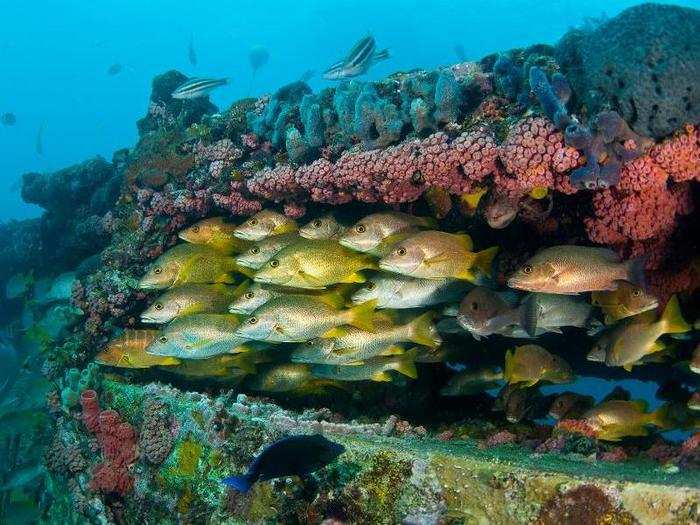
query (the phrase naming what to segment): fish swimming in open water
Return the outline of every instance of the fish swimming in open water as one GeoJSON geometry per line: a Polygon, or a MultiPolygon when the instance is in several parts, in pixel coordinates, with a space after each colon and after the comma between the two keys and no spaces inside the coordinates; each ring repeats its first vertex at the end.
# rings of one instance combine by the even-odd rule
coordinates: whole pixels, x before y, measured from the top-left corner
{"type": "Polygon", "coordinates": [[[208,96],[210,92],[217,88],[228,84],[228,79],[222,78],[217,79],[211,78],[191,78],[181,84],[172,92],[171,97],[175,99],[194,99],[208,96]]]}
{"type": "Polygon", "coordinates": [[[346,58],[334,64],[324,72],[323,78],[329,80],[340,80],[359,76],[367,72],[372,66],[378,62],[389,58],[389,54],[388,50],[376,51],[376,44],[373,36],[367,36],[356,43],[351,50],[346,58]]]}

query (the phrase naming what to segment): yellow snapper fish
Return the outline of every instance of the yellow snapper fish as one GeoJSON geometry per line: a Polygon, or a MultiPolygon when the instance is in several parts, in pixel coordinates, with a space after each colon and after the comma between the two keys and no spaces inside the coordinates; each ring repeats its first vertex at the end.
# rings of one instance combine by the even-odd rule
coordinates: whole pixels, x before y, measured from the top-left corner
{"type": "Polygon", "coordinates": [[[618,441],[624,437],[641,436],[648,436],[647,426],[652,425],[658,427],[665,427],[666,408],[664,406],[655,412],[647,413],[647,403],[642,400],[609,400],[602,403],[584,413],[581,418],[593,429],[598,439],[606,441],[618,441]]]}
{"type": "Polygon", "coordinates": [[[362,361],[381,355],[395,355],[404,353],[404,349],[398,343],[413,343],[436,349],[442,342],[432,321],[432,312],[427,312],[401,325],[395,325],[387,314],[376,314],[374,321],[376,332],[369,332],[354,327],[342,326],[330,330],[320,340],[313,340],[303,344],[293,351],[291,355],[291,360],[297,362],[340,364],[362,361]]]}
{"type": "Polygon", "coordinates": [[[240,347],[248,347],[247,351],[235,354],[222,354],[203,359],[188,359],[180,361],[178,365],[173,367],[168,367],[168,371],[183,376],[196,378],[223,377],[233,378],[239,375],[238,372],[244,372],[244,374],[253,374],[257,372],[256,365],[272,361],[272,356],[261,347],[245,344],[240,347]]]}
{"type": "Polygon", "coordinates": [[[376,269],[376,264],[372,258],[366,255],[351,251],[332,240],[325,239],[317,240],[302,239],[278,252],[262,269],[255,274],[254,280],[258,282],[294,288],[315,289],[322,289],[337,283],[347,283],[366,282],[365,277],[359,272],[364,269],[376,269]]]}
{"type": "Polygon", "coordinates": [[[248,340],[235,334],[239,323],[238,316],[231,314],[195,314],[178,318],[161,328],[157,337],[147,348],[147,352],[154,355],[171,356],[186,359],[203,359],[220,354],[245,352],[250,348],[242,345],[248,340]]]}
{"type": "Polygon", "coordinates": [[[136,329],[126,329],[121,335],[109,341],[106,347],[96,355],[95,360],[99,364],[132,369],[142,369],[157,366],[169,367],[180,364],[180,360],[170,356],[157,356],[146,353],[146,349],[159,334],[158,330],[136,329]]]}
{"type": "Polygon", "coordinates": [[[380,269],[416,278],[440,279],[451,278],[475,282],[479,275],[491,276],[491,265],[498,248],[494,247],[478,252],[472,252],[473,244],[470,236],[465,234],[454,234],[432,230],[417,233],[395,244],[391,252],[379,261],[380,269]]]}
{"type": "Polygon", "coordinates": [[[341,308],[344,302],[343,298],[339,296],[284,295],[270,300],[258,308],[250,315],[242,320],[236,332],[237,336],[246,339],[279,343],[292,342],[303,342],[320,336],[339,325],[348,324],[370,331],[374,329],[373,319],[375,302],[369,302],[346,310],[341,308]]]}
{"type": "Polygon", "coordinates": [[[338,242],[342,245],[353,250],[377,256],[383,256],[390,248],[392,243],[420,230],[434,228],[438,225],[433,218],[418,217],[398,212],[384,212],[372,214],[364,218],[348,229],[340,237],[338,242]]]}
{"type": "Polygon", "coordinates": [[[510,385],[519,384],[526,387],[531,387],[541,381],[545,381],[558,384],[571,382],[574,378],[572,370],[568,363],[558,356],[550,353],[540,346],[532,344],[516,347],[516,348],[507,352],[505,357],[504,378],[510,385]]]}
{"type": "Polygon", "coordinates": [[[509,287],[529,291],[559,294],[574,294],[593,291],[617,290],[620,280],[643,286],[645,258],[640,258],[621,262],[618,256],[610,249],[569,245],[563,245],[543,249],[538,252],[511,275],[507,283],[509,287]]]}
{"type": "Polygon", "coordinates": [[[440,395],[445,396],[465,396],[474,395],[501,386],[503,381],[503,373],[500,369],[494,368],[481,368],[474,370],[464,370],[452,376],[444,387],[440,391],[440,395]]]}
{"type": "Polygon", "coordinates": [[[389,371],[393,370],[415,380],[418,376],[415,364],[418,350],[414,348],[400,355],[380,356],[358,363],[337,365],[331,364],[317,364],[311,365],[311,374],[317,378],[341,381],[364,381],[369,380],[379,382],[391,382],[389,371]]]}
{"type": "Polygon", "coordinates": [[[596,346],[605,351],[605,363],[609,366],[620,366],[630,371],[632,366],[648,355],[663,350],[665,346],[659,339],[662,335],[684,333],[690,331],[691,327],[682,317],[677,297],[674,294],[667,304],[661,317],[657,320],[653,311],[645,312],[639,316],[612,328],[611,331],[601,337],[596,346]]]}
{"type": "Polygon", "coordinates": [[[246,381],[246,386],[252,390],[273,393],[288,393],[300,395],[325,393],[327,387],[339,387],[337,382],[314,377],[311,372],[311,365],[298,363],[285,363],[283,364],[273,365],[251,377],[246,381]]]}
{"type": "Polygon", "coordinates": [[[294,220],[278,212],[271,210],[261,210],[234,230],[234,236],[240,239],[251,241],[258,241],[271,236],[285,233],[296,232],[299,228],[294,220]]]}
{"type": "Polygon", "coordinates": [[[346,227],[339,223],[331,213],[312,220],[299,229],[299,235],[304,238],[311,239],[337,239],[343,234],[346,229],[346,227]]]}
{"type": "Polygon", "coordinates": [[[234,236],[234,231],[237,226],[224,217],[215,217],[202,220],[187,228],[179,232],[179,238],[189,243],[208,246],[225,254],[238,253],[246,249],[248,242],[234,236]]]}
{"type": "Polygon", "coordinates": [[[242,271],[233,258],[206,246],[184,243],[173,247],[159,257],[149,267],[146,274],[140,281],[138,286],[142,289],[165,289],[175,286],[191,283],[211,284],[216,283],[235,283],[234,273],[242,271]]]}
{"type": "Polygon", "coordinates": [[[270,286],[248,281],[241,285],[241,291],[239,296],[229,304],[229,312],[239,314],[249,314],[273,298],[291,294],[300,295],[309,295],[325,297],[330,296],[332,302],[339,298],[345,292],[339,287],[321,290],[287,289],[280,287],[270,286]]]}
{"type": "Polygon", "coordinates": [[[625,281],[619,281],[617,289],[609,291],[595,291],[591,293],[592,305],[599,307],[604,311],[606,324],[613,324],[622,319],[633,316],[658,307],[658,299],[649,294],[641,287],[625,281]]]}
{"type": "Polygon", "coordinates": [[[141,315],[141,322],[149,324],[165,324],[178,317],[199,313],[226,313],[230,303],[236,299],[243,291],[240,286],[236,287],[220,284],[202,284],[192,283],[169,289],[155,300],[141,315]]]}
{"type": "Polygon", "coordinates": [[[289,233],[271,236],[255,242],[251,245],[242,253],[235,258],[238,265],[255,270],[259,269],[281,250],[286,247],[298,241],[301,238],[295,233],[289,233]]]}
{"type": "Polygon", "coordinates": [[[396,274],[394,275],[379,275],[371,278],[359,289],[351,297],[353,304],[359,304],[376,298],[378,309],[405,309],[429,306],[446,302],[459,301],[469,289],[471,285],[463,281],[448,278],[442,279],[418,279],[396,274]]]}

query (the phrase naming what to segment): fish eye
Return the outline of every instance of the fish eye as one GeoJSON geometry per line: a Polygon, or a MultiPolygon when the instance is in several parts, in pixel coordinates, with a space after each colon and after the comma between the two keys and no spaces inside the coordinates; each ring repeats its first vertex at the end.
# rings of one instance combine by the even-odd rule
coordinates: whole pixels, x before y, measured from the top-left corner
{"type": "Polygon", "coordinates": [[[192,232],[197,233],[200,231],[200,227],[198,226],[193,226],[192,228],[192,232]]]}
{"type": "Polygon", "coordinates": [[[153,270],[155,274],[161,274],[162,272],[162,268],[160,267],[155,267],[157,268],[153,268],[155,269],[153,270]]]}
{"type": "Polygon", "coordinates": [[[275,259],[274,259],[270,261],[270,266],[273,268],[275,268],[279,266],[279,261],[275,259]]]}
{"type": "Polygon", "coordinates": [[[249,225],[254,226],[258,224],[258,220],[254,218],[248,221],[249,225]]]}
{"type": "Polygon", "coordinates": [[[319,219],[317,219],[312,222],[312,226],[316,228],[320,228],[322,225],[322,221],[319,219]]]}
{"type": "Polygon", "coordinates": [[[366,289],[368,290],[372,290],[376,288],[376,284],[373,282],[369,282],[368,284],[367,282],[366,289]]]}
{"type": "Polygon", "coordinates": [[[358,233],[363,233],[366,231],[366,227],[364,225],[360,224],[361,225],[357,225],[355,229],[358,233]]]}
{"type": "Polygon", "coordinates": [[[314,344],[313,340],[308,340],[310,341],[306,341],[305,344],[306,345],[310,347],[314,345],[314,344]]]}
{"type": "Polygon", "coordinates": [[[255,295],[254,292],[248,292],[245,294],[245,298],[248,299],[252,299],[254,296],[255,295]]]}
{"type": "Polygon", "coordinates": [[[256,246],[255,246],[251,248],[250,251],[251,254],[258,254],[260,252],[260,248],[256,246]]]}
{"type": "Polygon", "coordinates": [[[165,343],[169,340],[168,339],[166,336],[161,336],[159,339],[159,340],[161,343],[165,343]]]}
{"type": "Polygon", "coordinates": [[[530,265],[524,265],[522,269],[523,273],[528,274],[532,273],[533,269],[534,268],[530,265]]]}
{"type": "Polygon", "coordinates": [[[163,309],[163,305],[160,303],[154,303],[154,308],[157,310],[161,310],[163,309]]]}
{"type": "Polygon", "coordinates": [[[470,306],[473,311],[478,311],[479,307],[477,302],[472,302],[470,306]]]}
{"type": "Polygon", "coordinates": [[[397,255],[402,256],[406,254],[407,252],[405,248],[403,247],[401,247],[396,250],[397,255]]]}
{"type": "Polygon", "coordinates": [[[638,288],[637,288],[633,290],[632,295],[634,297],[640,297],[642,294],[642,290],[638,288]]]}
{"type": "Polygon", "coordinates": [[[248,324],[250,324],[252,325],[257,323],[258,319],[255,317],[250,317],[248,320],[248,324]]]}

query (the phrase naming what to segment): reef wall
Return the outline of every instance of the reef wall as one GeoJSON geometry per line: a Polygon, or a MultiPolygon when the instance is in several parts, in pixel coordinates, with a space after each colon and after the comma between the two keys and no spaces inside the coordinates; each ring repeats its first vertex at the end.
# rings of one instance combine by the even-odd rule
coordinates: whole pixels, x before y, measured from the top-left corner
{"type": "MultiPolygon", "coordinates": [[[[454,399],[438,394],[453,373],[443,362],[502,366],[509,340],[477,345],[470,337],[445,335],[451,353],[420,362],[418,380],[361,385],[329,395],[251,397],[240,369],[226,368],[226,377],[145,367],[97,366],[94,356],[125,329],[140,327],[139,316],[157,297],[138,285],[149,264],[177,243],[180,231],[201,219],[223,215],[239,223],[263,209],[274,209],[293,219],[313,219],[335,209],[354,217],[385,209],[433,217],[445,232],[468,232],[478,246],[500,246],[493,270],[495,286],[503,286],[509,273],[542,247],[560,244],[606,246],[623,258],[644,257],[648,289],[662,307],[676,293],[688,320],[698,319],[698,225],[696,208],[700,171],[699,58],[700,12],[677,7],[648,5],[633,8],[599,26],[571,31],[555,46],[536,45],[430,71],[399,72],[379,82],[347,81],[315,93],[301,81],[259,98],[240,100],[221,113],[205,98],[190,101],[174,100],[169,93],[187,77],[173,70],[155,78],[146,116],[138,122],[140,140],[133,148],[116,152],[111,163],[99,158],[50,174],[26,174],[21,195],[47,210],[41,219],[1,225],[0,278],[9,293],[2,312],[19,327],[32,387],[47,398],[48,414],[37,418],[36,399],[20,410],[0,405],[7,442],[1,451],[10,466],[34,466],[45,449],[44,463],[22,479],[1,468],[0,502],[5,516],[33,501],[48,522],[135,523],[319,522],[386,523],[697,523],[699,433],[672,443],[655,434],[621,442],[600,442],[574,419],[551,426],[526,417],[511,421],[487,393],[454,399]],[[287,434],[320,432],[344,443],[348,452],[307,484],[285,479],[257,485],[248,497],[222,486],[222,477],[241,473],[263,446],[287,434]]],[[[673,341],[674,353],[629,371],[586,360],[585,338],[543,339],[581,375],[610,379],[633,378],[658,383],[664,400],[672,399],[681,414],[676,428],[697,432],[697,415],[687,407],[698,375],[687,363],[692,359],[697,331],[673,341]]]]}

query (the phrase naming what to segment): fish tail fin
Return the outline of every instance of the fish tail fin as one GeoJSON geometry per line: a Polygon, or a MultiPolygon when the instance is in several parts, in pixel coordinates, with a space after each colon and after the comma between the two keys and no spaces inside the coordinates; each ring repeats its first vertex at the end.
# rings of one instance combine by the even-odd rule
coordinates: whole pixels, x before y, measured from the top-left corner
{"type": "Polygon", "coordinates": [[[236,490],[242,493],[247,493],[250,489],[253,483],[252,478],[247,474],[240,476],[233,476],[224,478],[222,481],[223,484],[236,490]]]}
{"type": "Polygon", "coordinates": [[[317,298],[322,302],[334,308],[340,309],[345,306],[345,299],[343,295],[336,290],[320,293],[317,298]]]}
{"type": "Polygon", "coordinates": [[[541,312],[541,310],[535,300],[535,296],[529,295],[523,302],[520,309],[520,321],[523,328],[530,337],[535,337],[537,332],[538,322],[541,312]]]}
{"type": "Polygon", "coordinates": [[[510,384],[514,383],[513,378],[514,354],[514,350],[507,350],[505,357],[505,362],[504,366],[503,377],[506,382],[510,384]]]}
{"type": "Polygon", "coordinates": [[[409,324],[410,328],[410,338],[413,343],[426,346],[431,348],[435,348],[439,347],[442,341],[438,334],[435,326],[432,321],[433,317],[433,312],[427,312],[412,320],[409,324]]]}
{"type": "Polygon", "coordinates": [[[231,359],[230,364],[243,371],[250,374],[255,374],[257,371],[256,365],[253,356],[254,352],[249,351],[245,351],[242,353],[238,353],[231,359]]]}
{"type": "Polygon", "coordinates": [[[390,53],[388,49],[385,49],[374,53],[374,57],[373,57],[375,61],[385,60],[390,58],[390,53]]]}
{"type": "Polygon", "coordinates": [[[646,256],[643,256],[631,259],[626,262],[627,270],[627,281],[640,287],[646,290],[646,281],[645,268],[648,257],[646,256]]]}
{"type": "Polygon", "coordinates": [[[649,414],[648,419],[648,423],[662,429],[667,428],[672,428],[674,425],[670,418],[669,404],[664,404],[656,410],[649,414]]]}
{"type": "Polygon", "coordinates": [[[489,277],[492,275],[492,267],[493,261],[498,251],[498,246],[494,246],[481,251],[475,254],[474,265],[476,267],[483,273],[489,277]]]}
{"type": "Polygon", "coordinates": [[[393,367],[394,370],[412,379],[417,379],[418,373],[415,364],[415,360],[417,356],[418,350],[416,347],[398,357],[393,367]]]}
{"type": "Polygon", "coordinates": [[[359,329],[372,332],[375,330],[374,323],[374,311],[377,303],[377,299],[374,299],[360,304],[347,310],[347,323],[359,329]]]}
{"type": "Polygon", "coordinates": [[[676,295],[673,295],[667,304],[662,314],[660,322],[663,323],[664,333],[671,334],[687,332],[691,330],[691,326],[683,319],[678,299],[676,295]]]}

